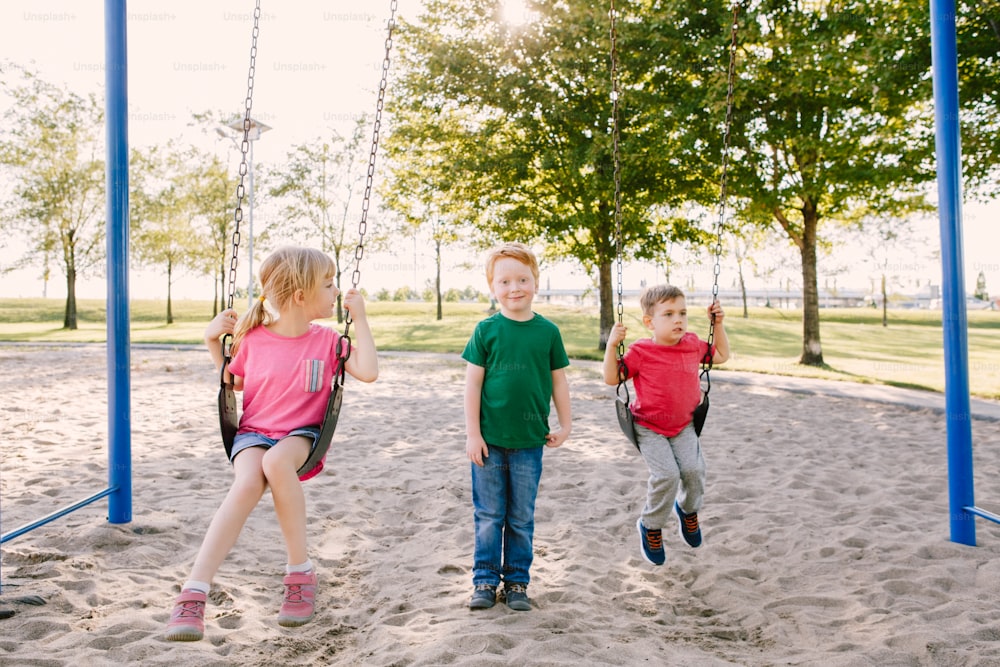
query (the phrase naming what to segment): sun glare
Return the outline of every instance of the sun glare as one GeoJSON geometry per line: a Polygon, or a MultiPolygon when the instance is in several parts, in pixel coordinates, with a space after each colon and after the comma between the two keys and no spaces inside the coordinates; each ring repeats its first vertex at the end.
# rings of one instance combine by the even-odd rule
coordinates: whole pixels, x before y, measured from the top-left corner
{"type": "Polygon", "coordinates": [[[521,26],[535,19],[535,14],[532,10],[528,8],[526,0],[501,0],[502,10],[501,14],[504,22],[512,26],[521,26]]]}

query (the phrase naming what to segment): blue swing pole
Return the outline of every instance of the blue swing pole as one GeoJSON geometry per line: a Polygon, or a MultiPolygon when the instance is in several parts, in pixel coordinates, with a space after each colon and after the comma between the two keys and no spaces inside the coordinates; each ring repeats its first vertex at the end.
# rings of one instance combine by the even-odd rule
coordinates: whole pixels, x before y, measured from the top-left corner
{"type": "Polygon", "coordinates": [[[950,531],[952,541],[972,546],[976,545],[974,506],[974,489],[970,400],[969,396],[967,319],[965,299],[961,201],[962,197],[957,61],[956,9],[954,0],[930,0],[938,194],[943,278],[942,282],[946,420],[948,452],[950,531]]]}
{"type": "Polygon", "coordinates": [[[106,156],[107,270],[107,339],[109,458],[109,508],[108,519],[110,523],[128,523],[132,518],[131,440],[130,407],[130,330],[128,276],[129,261],[129,148],[128,144],[126,0],[105,0],[106,104],[106,128],[107,150],[106,156]]]}
{"type": "Polygon", "coordinates": [[[106,90],[106,224],[108,284],[107,293],[107,342],[109,446],[109,487],[83,500],[67,506],[0,536],[0,544],[4,543],[106,497],[109,501],[108,522],[113,523],[129,523],[132,519],[132,485],[130,399],[130,336],[128,278],[128,253],[129,247],[128,202],[129,169],[127,131],[126,0],[105,0],[106,90]]]}

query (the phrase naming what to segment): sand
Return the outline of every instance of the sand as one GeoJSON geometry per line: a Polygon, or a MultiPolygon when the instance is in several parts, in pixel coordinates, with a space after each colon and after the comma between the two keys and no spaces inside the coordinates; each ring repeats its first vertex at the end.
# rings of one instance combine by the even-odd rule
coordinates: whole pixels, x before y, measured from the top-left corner
{"type": "MultiPolygon", "coordinates": [[[[317,616],[297,630],[276,625],[285,552],[267,495],[213,583],[204,640],[189,644],[162,639],[172,602],[231,477],[217,431],[216,376],[203,349],[135,348],[132,353],[133,521],[109,525],[104,499],[0,546],[0,609],[16,612],[0,622],[0,664],[49,666],[112,665],[824,665],[1000,665],[1000,525],[977,521],[978,547],[949,541],[945,424],[941,396],[862,386],[716,373],[711,414],[701,440],[710,473],[701,519],[706,543],[698,549],[687,548],[673,526],[666,532],[667,564],[656,568],[641,559],[635,522],[645,494],[645,466],[617,429],[611,387],[603,386],[596,363],[575,362],[569,371],[574,417],[572,437],[562,449],[547,451],[537,510],[531,612],[513,612],[502,605],[471,613],[472,512],[462,417],[463,362],[455,356],[384,354],[379,382],[368,386],[348,378],[343,413],[325,473],[306,483],[313,555],[320,577],[317,616]]],[[[4,533],[107,487],[107,389],[103,346],[48,347],[0,345],[1,508],[4,533]]],[[[979,403],[973,425],[978,504],[995,512],[1000,505],[1000,405],[979,403]]]]}

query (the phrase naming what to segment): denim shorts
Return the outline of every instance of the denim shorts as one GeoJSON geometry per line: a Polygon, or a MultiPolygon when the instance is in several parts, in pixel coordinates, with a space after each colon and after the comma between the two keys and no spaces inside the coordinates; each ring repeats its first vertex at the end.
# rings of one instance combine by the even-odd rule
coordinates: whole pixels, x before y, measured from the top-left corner
{"type": "MultiPolygon", "coordinates": [[[[246,449],[253,447],[261,447],[269,449],[278,443],[281,439],[273,439],[259,433],[253,432],[244,432],[236,435],[233,444],[231,452],[230,461],[234,460],[237,454],[246,449]]],[[[319,437],[320,433],[320,429],[316,427],[302,427],[291,430],[285,437],[299,435],[313,438],[311,448],[314,448],[319,437]]]]}

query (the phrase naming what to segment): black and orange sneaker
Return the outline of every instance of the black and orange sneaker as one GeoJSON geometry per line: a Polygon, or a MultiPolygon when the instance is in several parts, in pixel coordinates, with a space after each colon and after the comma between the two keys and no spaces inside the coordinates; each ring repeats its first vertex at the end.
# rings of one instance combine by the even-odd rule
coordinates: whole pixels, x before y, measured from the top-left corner
{"type": "Polygon", "coordinates": [[[665,561],[665,552],[663,547],[662,532],[660,529],[648,529],[641,523],[641,516],[637,521],[637,528],[639,532],[641,541],[642,553],[645,560],[654,565],[662,565],[665,561]]]}
{"type": "Polygon", "coordinates": [[[677,502],[675,502],[675,511],[679,519],[679,533],[686,543],[693,548],[699,547],[702,543],[702,536],[697,513],[685,513],[681,508],[677,502]]]}

